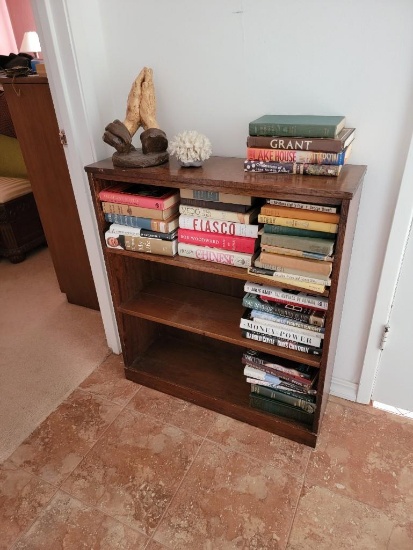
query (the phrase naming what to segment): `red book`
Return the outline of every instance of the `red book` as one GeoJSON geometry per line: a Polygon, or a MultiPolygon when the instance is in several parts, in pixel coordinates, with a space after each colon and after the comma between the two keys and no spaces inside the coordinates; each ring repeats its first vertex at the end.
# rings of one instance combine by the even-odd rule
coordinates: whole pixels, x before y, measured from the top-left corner
{"type": "Polygon", "coordinates": [[[229,235],[218,233],[213,233],[179,228],[178,233],[178,242],[193,244],[200,246],[215,248],[245,253],[253,253],[257,246],[257,239],[248,237],[229,235]]]}
{"type": "MultiPolygon", "coordinates": [[[[291,301],[287,299],[280,298],[266,295],[259,295],[262,300],[275,302],[277,303],[289,305],[294,306],[302,307],[304,305],[295,301],[291,301]]],[[[310,304],[312,305],[307,305],[307,307],[311,307],[311,309],[325,312],[327,308],[321,308],[316,306],[318,305],[310,304]]]]}
{"type": "Polygon", "coordinates": [[[180,198],[179,190],[157,186],[147,185],[136,183],[120,183],[101,190],[98,197],[102,201],[141,207],[160,210],[166,210],[179,202],[180,198]]]}

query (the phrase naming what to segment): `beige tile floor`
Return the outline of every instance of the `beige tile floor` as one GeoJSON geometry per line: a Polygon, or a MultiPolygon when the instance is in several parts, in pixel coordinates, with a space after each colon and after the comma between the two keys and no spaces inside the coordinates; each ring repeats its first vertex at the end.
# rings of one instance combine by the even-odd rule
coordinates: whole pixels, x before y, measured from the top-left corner
{"type": "Polygon", "coordinates": [[[314,450],[125,380],[120,357],[111,356],[67,398],[0,467],[0,549],[184,550],[277,549],[302,550],[344,549],[369,550],[413,550],[413,420],[335,398],[329,400],[318,446],[314,450]]]}

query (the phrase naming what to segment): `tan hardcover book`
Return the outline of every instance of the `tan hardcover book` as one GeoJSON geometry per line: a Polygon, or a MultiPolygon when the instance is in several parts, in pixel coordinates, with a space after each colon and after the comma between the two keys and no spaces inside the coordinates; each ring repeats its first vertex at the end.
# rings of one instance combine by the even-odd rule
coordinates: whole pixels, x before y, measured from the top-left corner
{"type": "Polygon", "coordinates": [[[262,251],[259,260],[264,264],[300,270],[310,273],[321,274],[327,277],[330,276],[332,269],[332,263],[327,262],[296,257],[271,253],[262,251]]]}
{"type": "Polygon", "coordinates": [[[103,201],[102,206],[103,212],[139,217],[150,218],[160,220],[166,220],[178,212],[179,204],[176,204],[169,208],[164,210],[160,210],[140,207],[103,201]]]}
{"type": "Polygon", "coordinates": [[[127,235],[107,231],[105,234],[106,245],[110,248],[120,249],[139,252],[169,256],[173,256],[177,254],[178,248],[178,243],[177,239],[170,241],[155,238],[127,235]]]}
{"type": "Polygon", "coordinates": [[[339,223],[340,215],[337,213],[320,212],[316,211],[299,209],[288,207],[267,204],[261,207],[261,214],[269,216],[277,216],[285,218],[289,218],[307,220],[323,222],[336,224],[339,223]]]}
{"type": "Polygon", "coordinates": [[[275,216],[270,216],[262,214],[259,214],[258,218],[258,222],[260,223],[284,226],[285,227],[289,227],[309,230],[314,231],[318,231],[330,233],[338,233],[338,223],[328,223],[324,222],[301,219],[296,219],[287,217],[275,216]]]}

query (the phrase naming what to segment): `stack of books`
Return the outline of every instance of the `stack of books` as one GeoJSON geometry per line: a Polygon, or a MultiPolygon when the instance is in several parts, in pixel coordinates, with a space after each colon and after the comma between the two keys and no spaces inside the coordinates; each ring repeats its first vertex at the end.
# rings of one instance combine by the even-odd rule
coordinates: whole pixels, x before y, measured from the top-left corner
{"type": "Polygon", "coordinates": [[[244,164],[244,171],[251,172],[286,173],[317,175],[338,176],[343,166],[348,160],[355,135],[355,128],[345,128],[345,116],[281,115],[265,115],[249,123],[249,135],[247,139],[247,155],[244,164]]]}
{"type": "Polygon", "coordinates": [[[175,189],[134,183],[121,183],[107,187],[100,192],[99,197],[106,221],[111,224],[105,234],[105,240],[108,247],[146,253],[173,256],[177,254],[178,245],[177,236],[178,232],[179,204],[179,191],[175,189]]]}
{"type": "Polygon", "coordinates": [[[261,232],[260,253],[249,270],[251,274],[284,284],[297,286],[305,291],[323,293],[331,284],[331,275],[333,264],[333,254],[340,217],[336,207],[332,206],[293,202],[275,199],[267,199],[266,203],[261,209],[257,220],[264,224],[261,232]]]}
{"type": "Polygon", "coordinates": [[[246,308],[240,321],[241,335],[248,339],[268,343],[280,347],[291,349],[313,355],[321,355],[322,351],[325,329],[326,312],[328,308],[328,298],[323,296],[314,296],[303,292],[279,288],[250,282],[246,282],[244,286],[245,295],[241,304],[246,308]]]}
{"type": "Polygon", "coordinates": [[[318,375],[318,369],[310,366],[281,359],[271,355],[251,350],[246,350],[243,355],[242,361],[247,382],[251,385],[249,400],[252,407],[271,413],[294,419],[308,424],[312,423],[316,406],[316,386],[318,375]]]}
{"type": "Polygon", "coordinates": [[[259,243],[258,235],[259,226],[257,221],[262,201],[253,197],[202,190],[181,189],[180,194],[178,242],[178,252],[180,256],[245,268],[252,267],[259,243]]]}

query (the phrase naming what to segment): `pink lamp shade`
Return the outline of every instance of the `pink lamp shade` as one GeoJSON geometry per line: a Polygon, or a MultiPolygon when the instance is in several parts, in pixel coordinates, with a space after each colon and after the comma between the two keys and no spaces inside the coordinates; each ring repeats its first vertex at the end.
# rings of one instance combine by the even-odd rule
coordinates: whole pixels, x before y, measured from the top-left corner
{"type": "Polygon", "coordinates": [[[21,44],[20,51],[27,53],[34,53],[35,58],[39,58],[38,52],[41,52],[41,48],[39,38],[37,32],[33,31],[24,32],[24,36],[21,44]]]}

